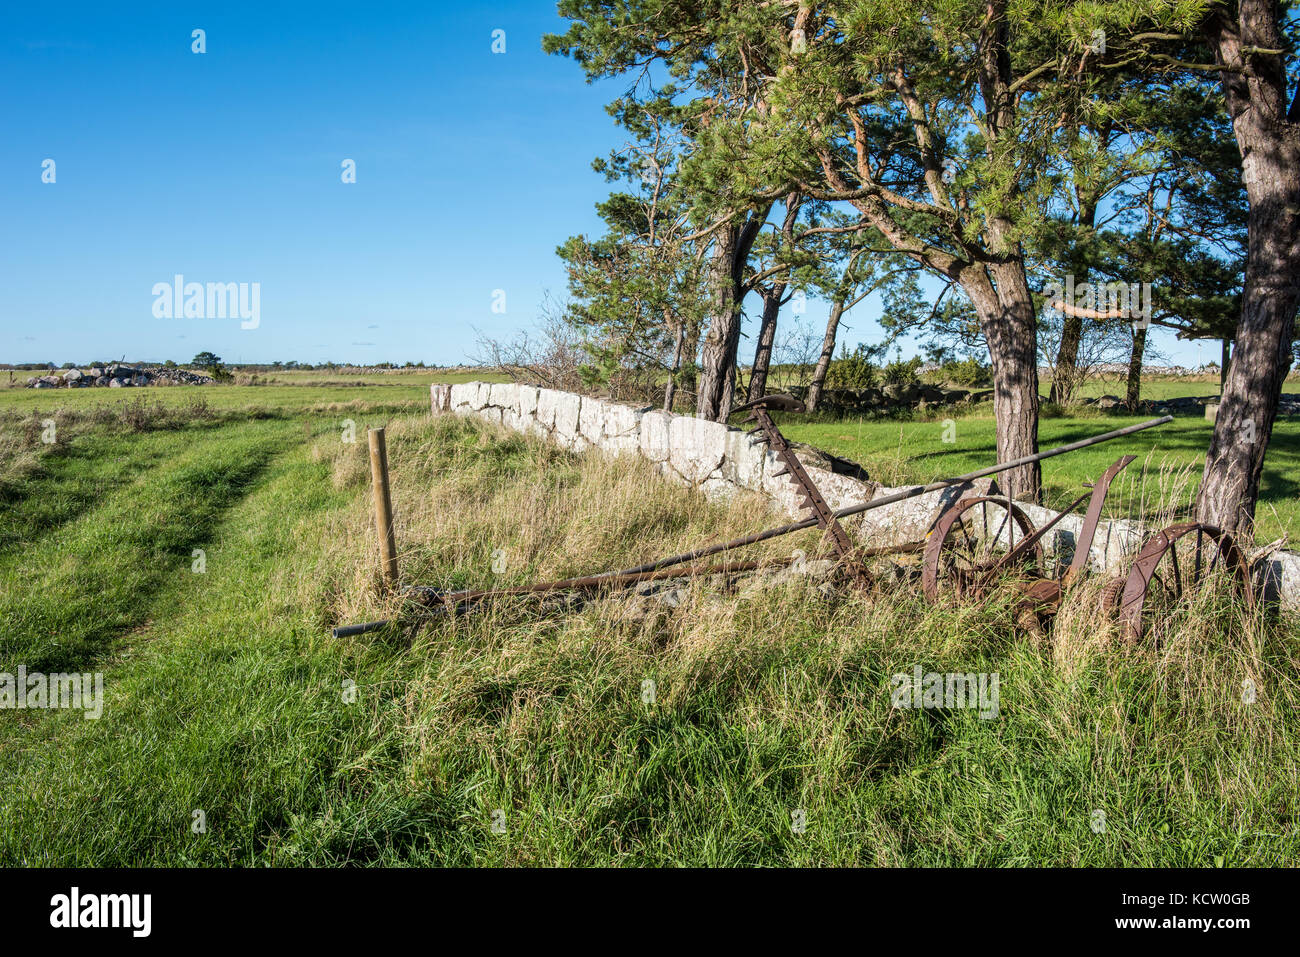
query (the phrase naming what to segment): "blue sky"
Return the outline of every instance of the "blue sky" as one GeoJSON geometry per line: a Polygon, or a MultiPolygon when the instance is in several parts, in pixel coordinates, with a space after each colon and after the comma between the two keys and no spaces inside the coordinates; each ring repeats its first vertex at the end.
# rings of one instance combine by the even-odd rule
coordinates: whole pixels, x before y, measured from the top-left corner
{"type": "MultiPolygon", "coordinates": [[[[540,52],[541,34],[564,29],[549,1],[487,3],[7,4],[0,14],[0,119],[0,198],[6,227],[0,235],[0,362],[81,361],[117,357],[185,360],[208,349],[233,362],[270,360],[459,363],[475,351],[476,329],[500,338],[534,324],[545,292],[562,298],[565,280],[554,250],[567,236],[599,226],[592,207],[610,188],[589,164],[622,140],[602,106],[619,91],[613,82],[589,87],[572,61],[540,52]],[[153,286],[178,274],[193,282],[260,283],[260,323],[246,330],[237,319],[155,317],[153,286]],[[345,158],[356,163],[356,184],[340,182],[345,158]],[[206,53],[190,51],[195,28],[205,30],[206,53]],[[505,54],[492,53],[493,30],[505,30],[505,54]],[[42,183],[44,160],[55,160],[55,183],[42,183]],[[493,292],[505,291],[505,313],[493,312],[493,292]]],[[[870,299],[847,317],[849,342],[878,339],[870,299]]],[[[1159,344],[1181,361],[1215,359],[1218,349],[1165,342],[1159,344]]],[[[818,325],[825,310],[811,303],[804,320],[818,325]]]]}

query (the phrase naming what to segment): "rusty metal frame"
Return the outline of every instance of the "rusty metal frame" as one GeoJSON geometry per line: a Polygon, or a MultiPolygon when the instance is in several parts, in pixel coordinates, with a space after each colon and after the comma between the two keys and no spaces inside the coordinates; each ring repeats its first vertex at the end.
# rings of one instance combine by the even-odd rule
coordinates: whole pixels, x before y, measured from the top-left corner
{"type": "MultiPolygon", "coordinates": [[[[402,593],[427,614],[448,614],[463,613],[484,600],[502,597],[538,595],[567,591],[576,592],[613,590],[645,582],[736,574],[788,567],[797,560],[791,557],[785,560],[717,564],[705,566],[675,567],[650,571],[604,574],[549,581],[523,586],[488,589],[468,589],[445,591],[426,586],[410,586],[402,593]]],[[[386,619],[333,628],[333,637],[351,637],[380,629],[392,623],[386,619]]]]}
{"type": "MultiPolygon", "coordinates": [[[[982,495],[962,498],[949,507],[941,514],[928,539],[923,555],[922,589],[927,598],[934,602],[940,601],[939,579],[944,546],[950,534],[970,509],[987,504],[994,504],[1006,509],[1014,522],[1025,534],[1021,547],[1027,542],[1034,552],[1034,563],[1041,568],[1044,560],[1041,544],[1034,535],[1034,526],[1022,509],[1008,498],[1001,496],[982,495]]],[[[986,576],[991,569],[975,569],[975,580],[968,582],[958,581],[958,594],[964,594],[972,587],[978,590],[978,581],[986,576]]],[[[997,562],[992,568],[1001,567],[1001,562],[997,562]]]]}
{"type": "MultiPolygon", "coordinates": [[[[1226,570],[1235,577],[1239,590],[1248,605],[1253,604],[1254,596],[1249,567],[1241,551],[1230,534],[1212,525],[1194,522],[1188,522],[1169,526],[1148,539],[1136,557],[1126,578],[1118,602],[1118,616],[1127,639],[1135,642],[1144,632],[1143,614],[1153,579],[1162,581],[1156,573],[1162,559],[1169,555],[1179,597],[1183,592],[1182,572],[1178,562],[1176,546],[1178,541],[1195,532],[1197,536],[1196,559],[1193,571],[1193,584],[1198,585],[1207,580],[1221,556],[1226,570]],[[1202,553],[1201,542],[1207,537],[1215,543],[1215,554],[1201,577],[1202,553]]],[[[1111,584],[1112,596],[1119,589],[1111,584]]]]}
{"type": "Polygon", "coordinates": [[[757,431],[762,433],[768,445],[782,464],[782,469],[774,474],[774,478],[789,474],[800,489],[803,508],[812,510],[817,524],[830,540],[839,560],[852,578],[862,585],[869,585],[869,577],[858,555],[857,550],[818,488],[768,413],[769,406],[789,411],[804,412],[804,404],[792,396],[779,395],[764,397],[741,407],[738,411],[748,409],[750,414],[746,421],[757,422],[757,431]]]}
{"type": "Polygon", "coordinates": [[[1005,554],[968,574],[969,581],[958,581],[959,593],[979,594],[998,577],[1023,564],[1031,549],[1035,557],[1031,567],[1043,568],[1044,560],[1041,542],[1043,537],[1087,498],[1089,503],[1070,565],[1059,580],[1042,575],[1022,585],[1026,608],[1052,614],[1058,607],[1062,594],[1086,569],[1107,494],[1115,477],[1137,458],[1126,454],[1115,461],[1092,486],[1091,493],[1081,496],[1037,530],[1009,496],[979,496],[962,499],[940,515],[926,548],[922,579],[923,591],[932,602],[940,599],[939,576],[943,550],[953,528],[967,510],[983,503],[997,504],[1007,509],[1027,536],[1022,541],[1013,545],[1005,554]]]}
{"type": "Polygon", "coordinates": [[[1099,523],[1106,496],[1115,477],[1137,458],[1133,455],[1125,455],[1112,464],[1094,484],[1083,527],[1075,544],[1075,551],[1071,562],[1063,577],[1063,583],[1068,584],[1074,580],[1085,570],[1090,559],[1091,549],[1099,523]]]}

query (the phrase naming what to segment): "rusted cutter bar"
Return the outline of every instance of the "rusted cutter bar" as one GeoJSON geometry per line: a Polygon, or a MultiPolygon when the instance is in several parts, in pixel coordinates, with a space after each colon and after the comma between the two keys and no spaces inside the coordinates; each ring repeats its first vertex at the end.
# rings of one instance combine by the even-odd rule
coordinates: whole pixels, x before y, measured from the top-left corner
{"type": "Polygon", "coordinates": [[[737,408],[732,413],[748,409],[750,414],[747,420],[756,422],[758,427],[750,432],[761,432],[783,467],[774,476],[790,475],[801,490],[801,506],[812,511],[818,525],[830,539],[836,555],[853,578],[864,585],[868,582],[868,576],[848,535],[787,441],[768,413],[769,407],[796,412],[806,411],[803,403],[790,395],[774,395],[765,397],[737,408]]]}
{"type": "MultiPolygon", "coordinates": [[[[575,592],[613,590],[642,582],[743,573],[784,567],[792,563],[793,559],[761,562],[727,563],[635,573],[609,573],[544,582],[523,586],[492,589],[471,589],[444,591],[425,586],[410,586],[404,593],[422,607],[422,612],[436,614],[465,611],[477,603],[490,598],[533,595],[569,591],[575,592]]],[[[393,622],[388,619],[335,628],[332,632],[334,638],[351,637],[383,628],[393,622]]]]}

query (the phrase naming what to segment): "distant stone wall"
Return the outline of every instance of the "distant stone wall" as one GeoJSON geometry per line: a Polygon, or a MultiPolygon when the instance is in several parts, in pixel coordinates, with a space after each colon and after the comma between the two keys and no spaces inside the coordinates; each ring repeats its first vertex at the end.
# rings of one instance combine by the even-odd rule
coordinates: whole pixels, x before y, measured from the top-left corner
{"type": "MultiPolygon", "coordinates": [[[[431,385],[432,413],[472,416],[525,433],[544,437],[575,453],[595,448],[604,454],[638,456],[651,462],[664,477],[697,489],[710,498],[726,499],[745,489],[765,497],[774,512],[792,519],[804,518],[797,485],[789,475],[776,475],[783,467],[758,437],[722,424],[648,408],[636,408],[607,400],[522,384],[472,382],[431,385]]],[[[920,541],[926,536],[941,510],[959,497],[987,492],[988,478],[884,506],[846,520],[846,526],[868,547],[920,541]]],[[[1146,532],[1136,523],[1119,520],[1099,524],[1088,560],[1095,571],[1117,574],[1127,570],[1125,559],[1140,547],[1146,532]]],[[[829,471],[805,461],[806,470],[833,509],[859,504],[900,491],[829,471]]],[[[1269,560],[1265,578],[1286,604],[1300,609],[1300,554],[1278,551],[1269,560]]],[[[1064,517],[1043,540],[1044,550],[1068,560],[1084,520],[1079,513],[1064,517]]],[[[1059,513],[1026,503],[1021,506],[1037,528],[1059,513]]]]}
{"type": "Polygon", "coordinates": [[[40,389],[104,387],[116,388],[129,387],[187,385],[209,385],[215,381],[212,377],[177,368],[154,367],[150,368],[136,368],[114,363],[104,367],[73,368],[27,379],[25,384],[27,388],[40,389]]]}
{"type": "MultiPolygon", "coordinates": [[[[970,389],[938,386],[918,382],[914,383],[886,384],[880,387],[826,389],[821,394],[817,404],[817,411],[839,415],[886,413],[908,408],[925,410],[947,405],[979,403],[991,398],[993,393],[992,389],[970,389]]],[[[805,399],[808,391],[806,387],[794,386],[789,390],[796,398],[805,399]]]]}

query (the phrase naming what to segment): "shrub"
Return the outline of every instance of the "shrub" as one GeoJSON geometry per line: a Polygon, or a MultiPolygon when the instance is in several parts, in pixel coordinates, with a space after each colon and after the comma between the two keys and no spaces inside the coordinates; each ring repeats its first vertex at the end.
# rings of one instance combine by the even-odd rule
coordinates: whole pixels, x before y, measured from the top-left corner
{"type": "Polygon", "coordinates": [[[943,363],[940,368],[941,375],[948,381],[956,385],[975,386],[988,385],[991,381],[991,368],[974,357],[969,357],[963,360],[951,360],[943,363]]]}
{"type": "Polygon", "coordinates": [[[852,353],[848,353],[846,346],[842,349],[840,358],[832,360],[827,370],[826,389],[863,389],[875,386],[878,380],[878,368],[869,360],[865,345],[859,344],[852,353]]]}
{"type": "Polygon", "coordinates": [[[918,356],[908,360],[897,359],[887,364],[883,370],[883,377],[886,384],[897,384],[904,385],[915,384],[920,381],[919,370],[922,363],[918,356]]]}

